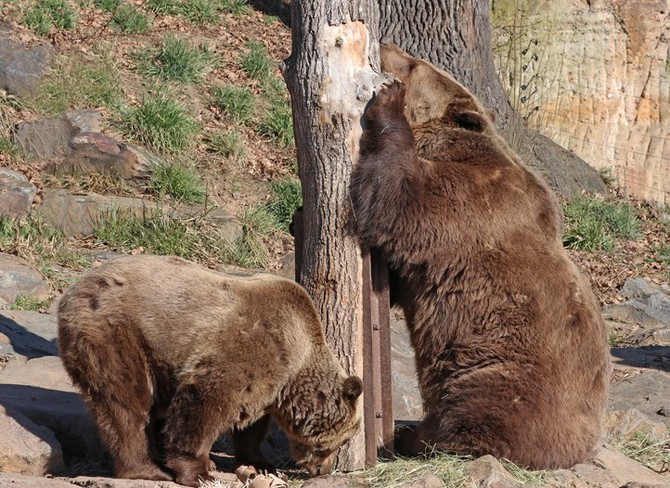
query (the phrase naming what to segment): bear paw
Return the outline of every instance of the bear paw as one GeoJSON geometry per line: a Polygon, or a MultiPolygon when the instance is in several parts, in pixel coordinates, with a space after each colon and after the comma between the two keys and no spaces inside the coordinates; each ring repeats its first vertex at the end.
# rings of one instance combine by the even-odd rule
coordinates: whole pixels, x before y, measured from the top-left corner
{"type": "Polygon", "coordinates": [[[393,118],[404,115],[405,99],[405,93],[406,89],[404,84],[398,80],[394,80],[391,84],[385,85],[378,91],[372,104],[368,111],[368,119],[389,116],[393,118]]]}

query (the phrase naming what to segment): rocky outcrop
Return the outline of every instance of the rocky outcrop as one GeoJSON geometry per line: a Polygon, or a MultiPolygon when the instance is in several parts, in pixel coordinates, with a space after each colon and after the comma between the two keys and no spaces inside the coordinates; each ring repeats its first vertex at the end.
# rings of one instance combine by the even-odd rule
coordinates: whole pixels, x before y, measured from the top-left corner
{"type": "Polygon", "coordinates": [[[574,152],[597,169],[608,169],[626,194],[670,204],[670,82],[669,55],[670,23],[668,17],[670,9],[667,0],[543,0],[536,2],[515,2],[504,0],[495,2],[493,17],[498,38],[498,62],[503,80],[509,82],[512,104],[529,119],[529,123],[556,142],[574,152]],[[516,19],[514,23],[507,22],[510,14],[516,19]]]}
{"type": "Polygon", "coordinates": [[[6,308],[20,295],[29,295],[40,300],[45,300],[50,296],[51,292],[47,282],[43,278],[41,274],[36,270],[30,267],[12,255],[0,253],[0,309],[6,308]]]}
{"type": "Polygon", "coordinates": [[[101,111],[95,110],[79,110],[67,112],[56,117],[21,123],[16,127],[13,137],[15,143],[29,159],[49,162],[45,166],[46,171],[56,174],[65,174],[77,176],[92,174],[99,174],[116,176],[130,181],[143,182],[148,179],[159,160],[145,150],[115,139],[103,132],[101,111]]]}
{"type": "Polygon", "coordinates": [[[5,24],[0,24],[0,89],[5,90],[11,95],[22,96],[34,93],[38,86],[41,78],[50,62],[53,50],[48,44],[42,44],[30,47],[26,47],[13,41],[11,37],[16,35],[15,31],[5,24]]]}
{"type": "Polygon", "coordinates": [[[33,200],[37,192],[36,187],[21,173],[6,168],[0,167],[0,217],[6,216],[12,219],[18,219],[26,217],[30,212],[32,208],[33,200]]]}

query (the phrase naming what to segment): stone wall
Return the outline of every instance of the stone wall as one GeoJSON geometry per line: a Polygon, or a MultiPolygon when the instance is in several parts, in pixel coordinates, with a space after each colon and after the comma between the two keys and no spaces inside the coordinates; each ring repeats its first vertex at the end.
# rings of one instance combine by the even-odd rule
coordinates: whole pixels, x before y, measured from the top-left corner
{"type": "Polygon", "coordinates": [[[542,0],[534,2],[520,0],[492,1],[497,60],[503,81],[508,85],[512,105],[527,117],[529,124],[559,144],[573,151],[597,169],[609,172],[623,192],[633,196],[670,205],[670,64],[669,57],[670,21],[670,0],[542,0]]]}

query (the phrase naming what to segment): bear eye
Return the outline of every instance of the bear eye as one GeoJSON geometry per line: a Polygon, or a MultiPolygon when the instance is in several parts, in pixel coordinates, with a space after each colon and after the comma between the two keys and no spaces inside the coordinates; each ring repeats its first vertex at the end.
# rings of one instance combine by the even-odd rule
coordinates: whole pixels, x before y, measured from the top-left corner
{"type": "Polygon", "coordinates": [[[415,61],[413,61],[409,63],[408,68],[410,72],[414,70],[416,68],[417,64],[415,61]]]}

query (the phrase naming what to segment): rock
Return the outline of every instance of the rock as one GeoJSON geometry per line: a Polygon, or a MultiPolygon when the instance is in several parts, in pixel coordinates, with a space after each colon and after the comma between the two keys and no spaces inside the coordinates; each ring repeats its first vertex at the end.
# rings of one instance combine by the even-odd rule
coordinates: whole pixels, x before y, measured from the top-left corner
{"type": "Polygon", "coordinates": [[[67,112],[57,117],[18,124],[13,139],[29,158],[38,158],[50,160],[45,170],[54,174],[78,176],[92,174],[112,175],[139,183],[145,183],[160,160],[145,150],[122,142],[102,133],[102,115],[100,111],[91,109],[67,112]]]}
{"type": "Polygon", "coordinates": [[[646,298],[657,293],[662,293],[663,289],[661,286],[645,278],[631,278],[626,280],[622,288],[621,293],[625,298],[633,299],[634,298],[646,298]]]}
{"type": "Polygon", "coordinates": [[[353,477],[332,475],[330,476],[326,476],[311,478],[301,485],[301,488],[369,488],[371,485],[363,480],[353,477]]]}
{"type": "Polygon", "coordinates": [[[592,462],[592,465],[605,469],[610,476],[618,480],[618,487],[629,482],[635,482],[651,484],[658,484],[667,483],[667,479],[638,462],[625,456],[624,454],[606,443],[600,450],[592,462]]]}
{"type": "Polygon", "coordinates": [[[0,217],[6,216],[12,219],[20,219],[26,217],[31,211],[33,200],[37,192],[36,187],[21,173],[6,168],[0,167],[0,217]]]}
{"type": "Polygon", "coordinates": [[[603,319],[625,324],[631,324],[645,328],[655,328],[663,325],[660,321],[647,315],[645,312],[644,302],[634,302],[640,304],[636,306],[629,302],[606,305],[603,309],[603,319]]]}
{"type": "Polygon", "coordinates": [[[414,351],[411,345],[407,328],[401,312],[392,309],[390,325],[391,327],[392,381],[393,411],[395,419],[404,421],[419,420],[423,413],[423,407],[417,379],[414,351]]]}
{"type": "Polygon", "coordinates": [[[0,488],[76,488],[76,486],[63,479],[28,476],[12,473],[6,473],[0,472],[0,488]]]}
{"type": "Polygon", "coordinates": [[[37,425],[46,427],[55,434],[63,450],[68,468],[74,464],[84,468],[91,466],[106,466],[107,462],[97,429],[90,416],[77,389],[73,386],[62,365],[60,358],[52,355],[29,360],[25,363],[11,360],[0,373],[0,404],[13,414],[22,414],[37,425]]]}
{"type": "Polygon", "coordinates": [[[497,459],[490,455],[486,455],[474,460],[470,465],[470,476],[477,488],[515,488],[524,486],[514,478],[502,465],[497,459]]]}
{"type": "Polygon", "coordinates": [[[666,325],[670,326],[670,296],[663,293],[657,293],[648,297],[643,303],[645,313],[649,316],[657,320],[666,325]]]}
{"type": "Polygon", "coordinates": [[[47,171],[56,174],[63,174],[79,176],[93,174],[97,174],[117,176],[126,180],[134,180],[138,183],[142,183],[149,179],[155,165],[160,163],[159,159],[142,149],[116,140],[109,136],[98,132],[87,132],[76,135],[70,139],[70,153],[56,163],[47,166],[47,171]]]}
{"type": "Polygon", "coordinates": [[[642,347],[649,346],[670,346],[670,326],[666,327],[656,328],[652,330],[641,331],[635,334],[633,338],[636,344],[642,347]]]}
{"type": "Polygon", "coordinates": [[[47,474],[55,474],[62,473],[65,469],[61,447],[53,433],[47,428],[37,425],[21,414],[8,412],[2,407],[0,407],[0,447],[0,471],[5,472],[17,473],[32,476],[41,476],[47,474]]]}
{"type": "Polygon", "coordinates": [[[40,273],[26,265],[19,259],[12,255],[0,253],[0,308],[6,308],[13,303],[17,296],[22,295],[28,295],[40,300],[47,300],[51,294],[51,289],[47,282],[40,273]]]}
{"type": "MultiPolygon", "coordinates": [[[[117,211],[122,214],[140,217],[159,207],[155,202],[147,201],[137,198],[101,195],[92,193],[75,195],[65,190],[46,189],[44,193],[43,201],[40,211],[45,220],[53,226],[61,230],[67,235],[88,235],[92,234],[99,218],[112,211],[117,211]]],[[[242,227],[238,220],[233,217],[223,209],[218,207],[207,209],[206,219],[216,225],[223,241],[232,241],[242,235],[242,227]]],[[[188,218],[201,215],[206,211],[200,206],[179,206],[176,210],[166,210],[188,218]]]]}
{"type": "Polygon", "coordinates": [[[617,410],[609,412],[606,419],[607,438],[611,440],[617,439],[621,439],[636,433],[642,433],[647,435],[656,443],[662,443],[670,440],[670,434],[667,427],[663,422],[655,421],[636,409],[630,409],[628,410],[617,410]]]}
{"type": "Polygon", "coordinates": [[[670,375],[661,371],[651,370],[641,370],[637,374],[633,373],[629,376],[611,385],[610,392],[609,411],[637,409],[655,423],[661,422],[670,427],[670,418],[657,413],[670,404],[670,375]]]}
{"type": "Polygon", "coordinates": [[[57,323],[56,316],[29,311],[0,311],[0,332],[9,340],[11,345],[16,352],[30,359],[50,355],[58,355],[57,340],[57,323]]]}
{"type": "Polygon", "coordinates": [[[26,48],[11,40],[12,32],[4,29],[0,33],[0,88],[13,95],[24,96],[35,92],[42,77],[51,60],[52,48],[48,45],[38,45],[31,48],[26,48]]]}
{"type": "Polygon", "coordinates": [[[102,132],[102,114],[97,110],[87,109],[89,110],[71,111],[54,118],[44,119],[33,122],[24,122],[18,125],[14,133],[14,141],[22,150],[25,155],[30,158],[42,158],[46,159],[62,157],[72,153],[70,145],[71,139],[79,134],[89,132],[102,132]]]}

